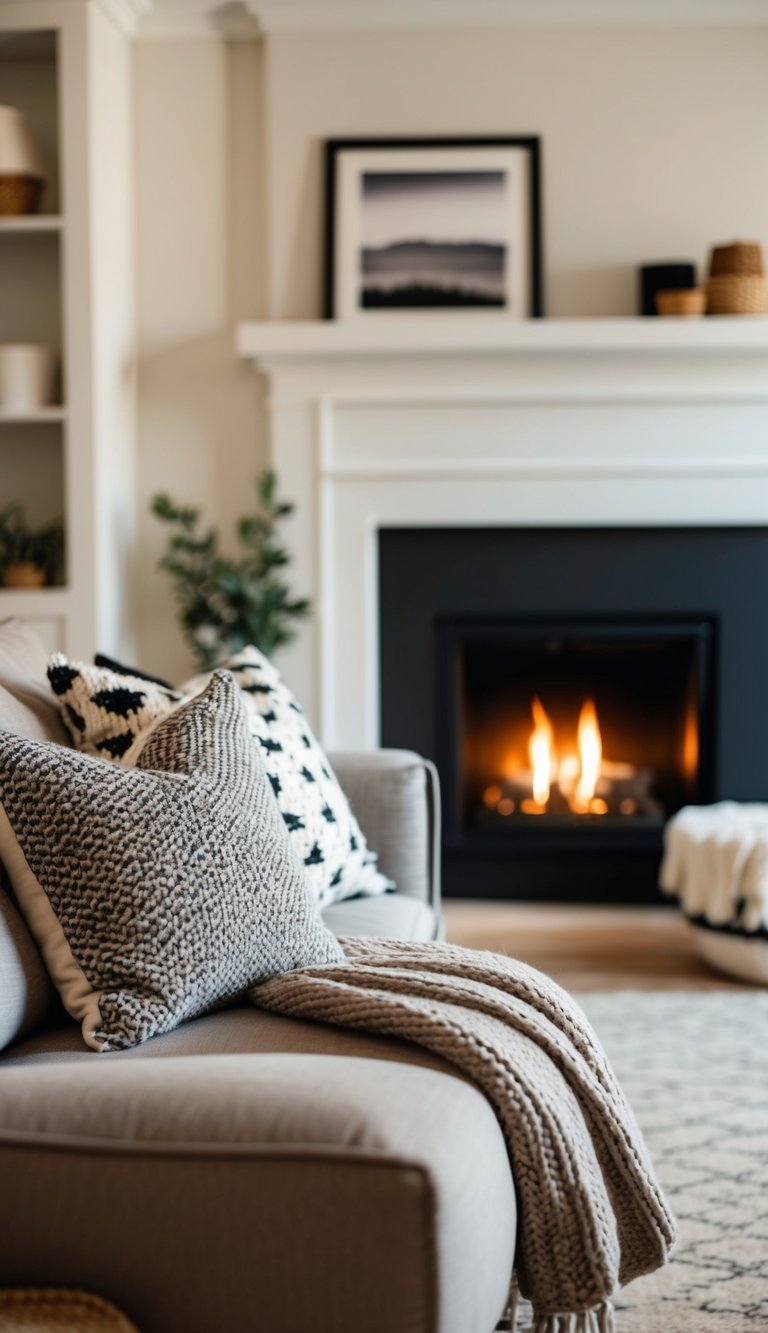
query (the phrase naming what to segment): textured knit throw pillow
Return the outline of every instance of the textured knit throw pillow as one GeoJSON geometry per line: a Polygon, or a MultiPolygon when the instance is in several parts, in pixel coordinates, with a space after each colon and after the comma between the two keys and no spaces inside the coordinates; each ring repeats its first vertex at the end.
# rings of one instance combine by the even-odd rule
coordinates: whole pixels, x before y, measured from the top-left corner
{"type": "Polygon", "coordinates": [[[202,694],[173,712],[153,730],[134,769],[121,768],[59,746],[0,734],[0,852],[19,902],[68,1011],[81,1022],[86,1044],[101,1052],[131,1046],[238,996],[256,981],[295,968],[338,961],[344,957],[333,935],[322,924],[276,806],[260,752],[250,739],[242,697],[229,673],[217,671],[202,694]]]}
{"type": "MultiPolygon", "coordinates": [[[[371,851],[324,753],[308,725],[304,713],[275,668],[255,647],[246,648],[223,664],[239,684],[247,711],[250,732],[259,748],[295,852],[303,864],[309,889],[321,906],[354,896],[379,894],[395,886],[377,868],[376,855],[371,851]]],[[[73,741],[79,750],[132,765],[140,751],[140,740],[162,716],[199,691],[210,679],[210,674],[194,677],[175,691],[140,678],[66,659],[61,653],[52,656],[48,674],[73,741]]]]}

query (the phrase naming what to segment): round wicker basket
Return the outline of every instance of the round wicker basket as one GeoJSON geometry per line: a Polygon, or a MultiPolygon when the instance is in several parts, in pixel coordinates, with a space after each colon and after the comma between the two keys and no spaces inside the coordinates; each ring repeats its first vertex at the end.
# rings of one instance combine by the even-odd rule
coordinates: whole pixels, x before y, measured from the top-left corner
{"type": "Polygon", "coordinates": [[[706,291],[702,288],[689,288],[660,291],[656,293],[656,304],[659,315],[664,316],[700,316],[704,314],[707,302],[706,291]]]}
{"type": "Polygon", "coordinates": [[[707,312],[711,315],[753,315],[768,314],[768,279],[759,275],[724,275],[711,278],[707,285],[707,312]]]}
{"type": "Polygon", "coordinates": [[[18,216],[38,213],[44,182],[39,178],[22,175],[0,175],[0,216],[18,216]]]}
{"type": "Polygon", "coordinates": [[[137,1333],[136,1327],[110,1303],[94,1295],[77,1291],[24,1289],[0,1291],[0,1328],[3,1333],[137,1333]]]}
{"type": "Polygon", "coordinates": [[[762,248],[758,242],[734,242],[729,244],[713,247],[710,260],[710,277],[716,277],[730,275],[762,275],[764,271],[762,248]]]}

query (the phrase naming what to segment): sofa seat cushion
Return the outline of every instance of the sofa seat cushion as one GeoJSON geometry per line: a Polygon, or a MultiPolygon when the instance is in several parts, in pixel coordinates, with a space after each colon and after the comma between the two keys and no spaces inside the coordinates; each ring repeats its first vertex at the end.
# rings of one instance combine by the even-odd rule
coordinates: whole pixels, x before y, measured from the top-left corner
{"type": "Polygon", "coordinates": [[[326,907],[322,914],[325,924],[338,936],[364,936],[380,938],[391,938],[413,941],[428,941],[436,938],[438,931],[438,920],[435,912],[426,902],[398,893],[389,893],[379,897],[351,899],[326,907]]]}
{"type": "MultiPolygon", "coordinates": [[[[247,1003],[196,1019],[138,1046],[99,1057],[99,1064],[122,1064],[128,1060],[198,1055],[241,1054],[327,1054],[352,1058],[371,1058],[418,1064],[463,1078],[449,1063],[437,1055],[402,1040],[364,1033],[271,1013],[247,1003]]],[[[94,1063],[94,1053],[84,1045],[78,1026],[62,1014],[61,1020],[39,1031],[0,1054],[0,1075],[12,1068],[47,1063],[77,1064],[86,1067],[94,1063]]]]}
{"type": "MultiPolygon", "coordinates": [[[[183,1037],[183,1028],[138,1050],[99,1057],[87,1054],[52,1062],[5,1062],[0,1083],[0,1230],[5,1280],[15,1285],[66,1282],[105,1292],[147,1333],[183,1328],[186,1333],[209,1333],[212,1327],[290,1333],[310,1326],[315,1333],[391,1333],[394,1328],[433,1333],[439,1308],[441,1333],[489,1333],[502,1309],[514,1251],[515,1200],[503,1136],[488,1102],[470,1083],[433,1067],[433,1058],[382,1059],[379,1039],[338,1034],[376,1050],[376,1058],[328,1054],[150,1055],[183,1037]]],[[[236,1011],[189,1025],[225,1040],[259,1039],[275,1019],[254,1013],[249,1024],[236,1011]]],[[[314,1027],[317,1041],[328,1039],[328,1029],[314,1027]]]]}

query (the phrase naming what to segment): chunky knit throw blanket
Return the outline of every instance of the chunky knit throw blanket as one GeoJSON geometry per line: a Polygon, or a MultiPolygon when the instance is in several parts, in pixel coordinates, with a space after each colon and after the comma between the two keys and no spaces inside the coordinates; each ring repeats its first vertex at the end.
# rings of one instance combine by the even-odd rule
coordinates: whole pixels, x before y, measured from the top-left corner
{"type": "Polygon", "coordinates": [[[620,1285],[665,1263],[675,1235],[674,1223],[658,1185],[640,1131],[587,1019],[569,995],[543,974],[510,958],[438,943],[408,943],[390,940],[346,939],[341,941],[348,961],[284,973],[254,987],[248,994],[257,1006],[284,1014],[406,1039],[441,1055],[473,1080],[493,1105],[506,1137],[518,1196],[519,1232],[515,1264],[518,1289],[533,1302],[535,1333],[607,1333],[615,1327],[610,1295],[620,1285]]]}

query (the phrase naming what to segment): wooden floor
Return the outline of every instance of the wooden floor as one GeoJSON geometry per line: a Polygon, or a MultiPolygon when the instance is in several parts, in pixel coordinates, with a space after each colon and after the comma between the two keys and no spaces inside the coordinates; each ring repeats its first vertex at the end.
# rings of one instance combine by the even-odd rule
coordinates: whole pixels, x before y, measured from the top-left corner
{"type": "Polygon", "coordinates": [[[685,920],[674,910],[637,908],[622,909],[585,906],[515,904],[451,900],[444,903],[447,940],[464,946],[504,953],[526,962],[547,973],[570,991],[630,989],[685,990],[746,989],[745,984],[716,974],[698,957],[685,920]]]}

